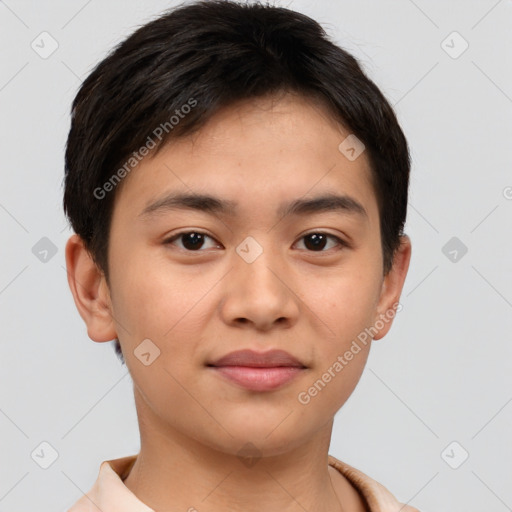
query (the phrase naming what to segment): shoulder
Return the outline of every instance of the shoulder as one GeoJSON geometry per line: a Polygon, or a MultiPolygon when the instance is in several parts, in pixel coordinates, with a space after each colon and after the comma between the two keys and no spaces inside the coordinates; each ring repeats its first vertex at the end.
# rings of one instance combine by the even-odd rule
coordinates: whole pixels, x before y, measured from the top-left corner
{"type": "Polygon", "coordinates": [[[412,506],[399,502],[387,488],[361,471],[329,455],[328,459],[329,465],[333,467],[345,476],[355,488],[356,488],[366,501],[369,512],[396,512],[400,509],[400,512],[421,512],[412,506]]]}

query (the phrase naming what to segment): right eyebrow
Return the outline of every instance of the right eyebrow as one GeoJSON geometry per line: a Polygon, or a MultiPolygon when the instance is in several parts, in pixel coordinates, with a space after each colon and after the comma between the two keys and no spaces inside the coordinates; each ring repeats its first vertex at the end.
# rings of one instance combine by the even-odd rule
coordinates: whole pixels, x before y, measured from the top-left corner
{"type": "Polygon", "coordinates": [[[190,209],[215,214],[220,213],[235,216],[236,204],[234,201],[223,200],[210,195],[191,193],[169,193],[147,205],[138,216],[144,219],[148,219],[160,213],[165,213],[166,211],[178,209],[190,209]]]}

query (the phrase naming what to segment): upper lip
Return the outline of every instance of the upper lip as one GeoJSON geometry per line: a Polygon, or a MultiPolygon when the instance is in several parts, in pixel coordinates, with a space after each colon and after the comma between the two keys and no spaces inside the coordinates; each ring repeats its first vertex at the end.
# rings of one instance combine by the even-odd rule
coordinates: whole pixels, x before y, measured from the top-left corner
{"type": "Polygon", "coordinates": [[[276,367],[294,367],[305,368],[305,366],[295,357],[283,350],[270,350],[266,352],[258,352],[251,350],[242,350],[232,352],[207,365],[216,367],[227,366],[240,366],[261,368],[276,367]]]}

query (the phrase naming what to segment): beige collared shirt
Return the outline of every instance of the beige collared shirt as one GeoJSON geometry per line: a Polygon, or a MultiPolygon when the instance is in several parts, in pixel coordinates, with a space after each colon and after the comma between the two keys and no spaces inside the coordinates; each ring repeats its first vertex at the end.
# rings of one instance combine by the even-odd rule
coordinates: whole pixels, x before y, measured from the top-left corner
{"type": "MultiPolygon", "coordinates": [[[[90,491],[79,499],[67,512],[155,512],[142,502],[127,488],[123,482],[135,462],[137,455],[132,455],[126,457],[102,462],[97,479],[90,491]]],[[[329,455],[329,465],[333,467],[346,477],[362,496],[369,511],[374,512],[419,512],[418,510],[398,502],[386,488],[360,471],[329,455]]]]}

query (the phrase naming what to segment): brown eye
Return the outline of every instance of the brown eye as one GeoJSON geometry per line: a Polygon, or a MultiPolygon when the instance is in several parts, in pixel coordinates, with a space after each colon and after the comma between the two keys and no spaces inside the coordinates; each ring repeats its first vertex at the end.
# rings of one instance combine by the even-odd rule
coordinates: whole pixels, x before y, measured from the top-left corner
{"type": "Polygon", "coordinates": [[[174,235],[170,238],[165,241],[164,240],[164,244],[174,244],[175,241],[181,239],[181,246],[177,246],[180,248],[187,251],[198,251],[203,248],[206,239],[214,240],[213,238],[206,234],[198,231],[188,231],[186,232],[182,232],[174,235]]]}
{"type": "MultiPolygon", "coordinates": [[[[328,243],[329,239],[333,240],[340,246],[348,246],[345,242],[336,236],[321,232],[314,232],[303,236],[301,240],[304,240],[304,245],[308,251],[319,252],[327,252],[324,250],[328,243]]],[[[328,251],[332,246],[327,248],[328,251]]]]}

